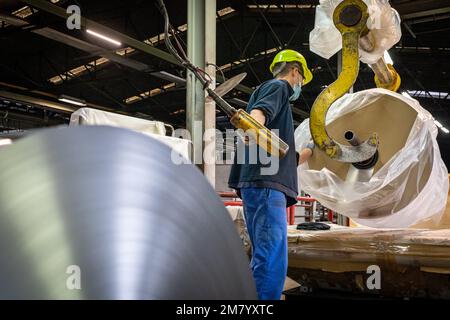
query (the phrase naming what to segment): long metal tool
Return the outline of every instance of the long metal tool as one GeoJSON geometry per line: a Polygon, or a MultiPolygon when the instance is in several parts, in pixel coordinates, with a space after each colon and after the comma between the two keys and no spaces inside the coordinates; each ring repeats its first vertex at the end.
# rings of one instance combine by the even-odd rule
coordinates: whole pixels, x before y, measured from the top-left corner
{"type": "MultiPolygon", "coordinates": [[[[223,83],[214,89],[215,93],[221,97],[222,97],[234,89],[247,75],[248,74],[244,72],[244,73],[239,74],[227,80],[223,83]]],[[[213,99],[209,95],[206,99],[207,102],[213,99]]]]}
{"type": "Polygon", "coordinates": [[[343,68],[337,80],[329,86],[317,97],[311,110],[310,125],[311,134],[316,145],[322,150],[331,158],[340,162],[353,163],[363,162],[373,157],[377,150],[378,142],[377,134],[375,133],[368,139],[357,146],[348,146],[340,144],[327,134],[326,127],[326,116],[329,109],[333,103],[349,91],[355,82],[359,72],[359,55],[358,42],[363,31],[366,27],[368,16],[367,4],[360,0],[345,0],[336,7],[333,16],[334,24],[341,33],[342,37],[342,48],[343,68]]]}

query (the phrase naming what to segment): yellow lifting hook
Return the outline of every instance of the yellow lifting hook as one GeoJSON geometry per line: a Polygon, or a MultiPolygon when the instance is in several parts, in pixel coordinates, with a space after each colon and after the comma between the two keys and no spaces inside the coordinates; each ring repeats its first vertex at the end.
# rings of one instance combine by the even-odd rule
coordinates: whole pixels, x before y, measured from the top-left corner
{"type": "Polygon", "coordinates": [[[355,82],[359,72],[359,50],[358,43],[362,32],[367,29],[366,24],[369,16],[367,5],[361,0],[345,0],[336,7],[333,16],[333,20],[336,27],[340,32],[342,36],[342,71],[336,81],[329,86],[317,97],[312,108],[310,119],[310,130],[315,144],[331,158],[338,161],[352,163],[364,162],[374,156],[377,150],[378,144],[378,137],[375,132],[370,138],[357,146],[350,146],[342,145],[332,139],[328,134],[326,130],[326,115],[329,109],[334,102],[348,92],[355,82]]]}

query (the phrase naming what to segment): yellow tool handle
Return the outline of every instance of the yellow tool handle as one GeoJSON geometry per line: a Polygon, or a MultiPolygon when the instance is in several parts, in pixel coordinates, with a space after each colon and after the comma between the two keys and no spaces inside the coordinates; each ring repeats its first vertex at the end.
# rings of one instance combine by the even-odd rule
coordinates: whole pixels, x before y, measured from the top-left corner
{"type": "Polygon", "coordinates": [[[268,152],[268,153],[281,159],[285,157],[289,150],[289,146],[275,134],[268,129],[253,118],[246,112],[242,109],[240,109],[231,117],[230,121],[236,128],[241,129],[247,134],[253,138],[254,138],[258,145],[268,152]]]}

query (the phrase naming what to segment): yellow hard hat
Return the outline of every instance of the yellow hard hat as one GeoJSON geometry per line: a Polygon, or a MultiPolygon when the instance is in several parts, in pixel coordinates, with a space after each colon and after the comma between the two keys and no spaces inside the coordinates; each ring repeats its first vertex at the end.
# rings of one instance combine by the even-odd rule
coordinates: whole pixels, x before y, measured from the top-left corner
{"type": "Polygon", "coordinates": [[[302,66],[304,74],[303,73],[304,79],[304,85],[308,84],[311,80],[312,80],[313,76],[307,65],[306,59],[305,59],[303,55],[298,52],[294,50],[292,50],[286,49],[279,52],[277,54],[273,60],[272,64],[270,66],[270,72],[273,73],[274,66],[278,63],[283,62],[298,62],[302,66]]]}

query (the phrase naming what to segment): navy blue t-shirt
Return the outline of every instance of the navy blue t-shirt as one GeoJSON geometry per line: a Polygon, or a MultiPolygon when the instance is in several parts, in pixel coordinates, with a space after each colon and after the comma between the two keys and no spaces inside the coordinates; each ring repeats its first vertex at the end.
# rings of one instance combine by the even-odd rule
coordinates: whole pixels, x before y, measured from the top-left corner
{"type": "MultiPolygon", "coordinates": [[[[298,194],[297,169],[297,158],[295,149],[294,130],[292,111],[290,106],[289,97],[294,93],[288,82],[284,80],[272,79],[261,84],[254,92],[251,97],[246,110],[249,114],[253,109],[259,109],[265,114],[266,120],[265,126],[269,129],[275,129],[279,130],[279,137],[289,145],[289,150],[286,156],[282,159],[277,158],[276,161],[279,161],[279,169],[277,173],[272,175],[262,174],[261,169],[272,165],[264,160],[264,165],[258,156],[257,163],[249,161],[249,147],[245,146],[245,162],[242,164],[237,164],[237,155],[235,156],[234,163],[231,170],[228,184],[232,188],[237,190],[239,195],[240,189],[252,187],[261,188],[271,188],[283,192],[286,196],[288,207],[296,203],[296,199],[298,194]]],[[[275,157],[271,157],[273,162],[275,157]]]]}

